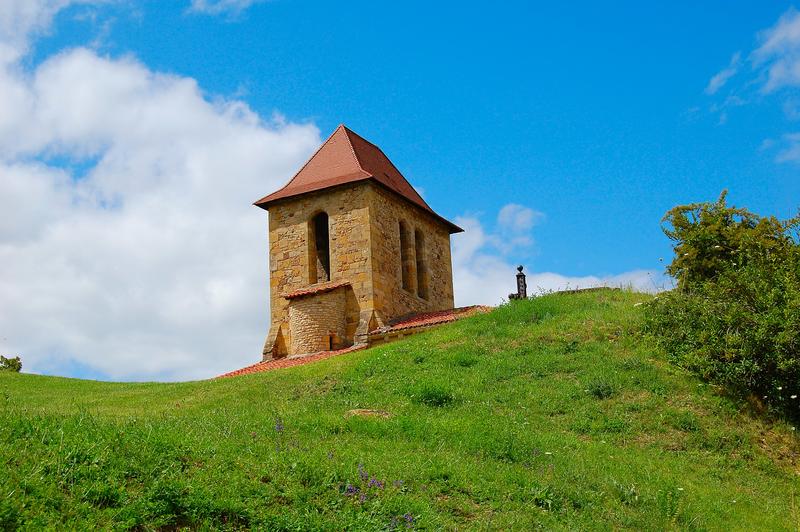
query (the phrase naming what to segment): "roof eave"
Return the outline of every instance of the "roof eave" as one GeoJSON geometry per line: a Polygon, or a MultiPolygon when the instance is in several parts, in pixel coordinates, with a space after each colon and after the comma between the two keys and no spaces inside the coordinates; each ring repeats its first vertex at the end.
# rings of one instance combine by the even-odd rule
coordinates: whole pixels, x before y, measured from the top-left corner
{"type": "MultiPolygon", "coordinates": [[[[446,226],[450,234],[454,234],[464,232],[464,229],[451,222],[434,211],[429,207],[426,209],[388,187],[384,185],[378,180],[371,176],[368,181],[382,187],[403,200],[424,212],[431,215],[446,226]]],[[[322,191],[328,189],[355,183],[356,181],[318,189],[305,191],[295,194],[270,199],[275,193],[271,194],[260,199],[252,204],[269,212],[269,206],[277,202],[281,201],[294,199],[304,195],[322,191]]]]}

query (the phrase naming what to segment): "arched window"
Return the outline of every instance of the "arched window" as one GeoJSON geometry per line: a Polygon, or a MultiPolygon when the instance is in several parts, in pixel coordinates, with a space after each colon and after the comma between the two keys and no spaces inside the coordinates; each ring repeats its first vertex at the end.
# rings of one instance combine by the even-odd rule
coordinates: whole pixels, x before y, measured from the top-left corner
{"type": "Polygon", "coordinates": [[[308,229],[309,274],[309,282],[313,284],[320,282],[325,282],[330,280],[330,258],[329,235],[329,220],[328,216],[325,212],[321,212],[309,220],[308,229]]]}
{"type": "Polygon", "coordinates": [[[416,230],[414,234],[416,263],[417,289],[417,295],[423,299],[428,299],[429,277],[427,259],[427,251],[425,247],[425,240],[424,235],[421,230],[416,230]]]}
{"type": "Polygon", "coordinates": [[[412,256],[413,248],[412,249],[411,235],[405,222],[401,221],[399,223],[401,262],[402,288],[410,292],[414,291],[412,280],[415,264],[412,256]]]}

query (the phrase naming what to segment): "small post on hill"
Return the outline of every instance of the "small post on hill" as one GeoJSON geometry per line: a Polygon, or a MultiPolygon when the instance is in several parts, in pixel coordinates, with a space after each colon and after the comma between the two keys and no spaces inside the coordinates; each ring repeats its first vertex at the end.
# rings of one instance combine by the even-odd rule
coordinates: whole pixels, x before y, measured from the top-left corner
{"type": "Polygon", "coordinates": [[[517,294],[509,294],[509,300],[523,299],[527,299],[527,290],[526,277],[523,271],[523,266],[521,265],[517,267],[518,274],[517,272],[516,276],[517,288],[517,294]]]}

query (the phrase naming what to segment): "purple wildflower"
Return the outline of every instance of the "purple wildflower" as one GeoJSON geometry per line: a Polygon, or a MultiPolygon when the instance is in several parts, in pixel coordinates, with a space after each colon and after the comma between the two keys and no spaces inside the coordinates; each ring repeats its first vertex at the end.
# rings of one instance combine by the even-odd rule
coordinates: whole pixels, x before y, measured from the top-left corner
{"type": "Polygon", "coordinates": [[[282,433],[284,429],[284,425],[283,420],[279,417],[277,418],[276,419],[275,428],[276,432],[281,433],[282,433]]]}
{"type": "Polygon", "coordinates": [[[369,474],[368,473],[364,468],[363,464],[359,463],[358,466],[358,471],[360,478],[364,481],[365,481],[369,478],[369,474]]]}
{"type": "Polygon", "coordinates": [[[345,489],[345,495],[348,496],[352,496],[358,493],[359,489],[351,484],[349,483],[348,483],[345,489]]]}
{"type": "Polygon", "coordinates": [[[402,517],[405,519],[406,523],[406,527],[409,528],[413,525],[414,518],[412,514],[411,513],[407,513],[402,517]]]}
{"type": "Polygon", "coordinates": [[[384,489],[384,482],[374,477],[370,477],[370,479],[368,485],[370,487],[376,487],[380,489],[384,489]]]}
{"type": "Polygon", "coordinates": [[[359,497],[359,502],[361,503],[365,502],[366,498],[366,494],[362,493],[361,494],[359,497]]]}

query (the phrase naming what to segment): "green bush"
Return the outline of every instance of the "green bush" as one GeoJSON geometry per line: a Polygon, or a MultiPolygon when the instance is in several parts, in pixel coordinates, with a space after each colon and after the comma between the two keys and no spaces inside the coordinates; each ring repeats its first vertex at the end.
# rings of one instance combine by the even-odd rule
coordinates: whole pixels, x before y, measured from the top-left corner
{"type": "Polygon", "coordinates": [[[773,217],[762,217],[743,208],[729,207],[726,202],[727,191],[723,191],[717,201],[678,206],[667,212],[662,220],[663,231],[674,243],[675,256],[667,268],[667,273],[676,278],[680,289],[690,290],[703,283],[711,281],[724,272],[738,269],[754,261],[762,263],[781,263],[788,253],[797,248],[797,232],[800,225],[800,216],[783,222],[773,217]]]}
{"type": "Polygon", "coordinates": [[[21,372],[22,366],[21,360],[19,356],[15,357],[10,357],[0,356],[0,371],[6,371],[21,372]]]}
{"type": "Polygon", "coordinates": [[[659,296],[647,306],[645,327],[676,363],[743,396],[754,396],[768,405],[793,417],[800,417],[800,284],[800,247],[797,236],[798,218],[782,222],[774,218],[762,218],[748,211],[726,206],[724,193],[717,202],[677,207],[664,216],[670,227],[664,231],[675,241],[675,258],[667,270],[678,278],[678,289],[659,296]]]}

